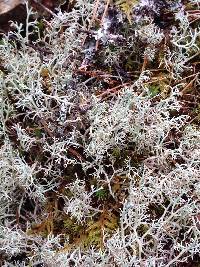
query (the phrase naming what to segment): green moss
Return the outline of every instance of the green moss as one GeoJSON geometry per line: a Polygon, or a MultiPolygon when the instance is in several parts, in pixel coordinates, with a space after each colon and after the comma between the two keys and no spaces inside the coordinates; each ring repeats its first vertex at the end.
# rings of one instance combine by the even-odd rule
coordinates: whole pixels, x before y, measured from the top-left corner
{"type": "Polygon", "coordinates": [[[117,147],[113,149],[112,155],[115,159],[119,159],[121,156],[121,152],[119,148],[117,147]]]}
{"type": "Polygon", "coordinates": [[[42,138],[42,132],[40,128],[35,128],[34,131],[35,136],[38,138],[42,138]]]}
{"type": "Polygon", "coordinates": [[[149,92],[151,97],[153,97],[159,94],[160,93],[160,89],[159,85],[152,85],[150,86],[149,87],[149,92]]]}
{"type": "Polygon", "coordinates": [[[106,189],[102,188],[103,189],[99,189],[96,193],[95,191],[95,196],[100,200],[104,200],[108,197],[108,193],[106,189]]]}

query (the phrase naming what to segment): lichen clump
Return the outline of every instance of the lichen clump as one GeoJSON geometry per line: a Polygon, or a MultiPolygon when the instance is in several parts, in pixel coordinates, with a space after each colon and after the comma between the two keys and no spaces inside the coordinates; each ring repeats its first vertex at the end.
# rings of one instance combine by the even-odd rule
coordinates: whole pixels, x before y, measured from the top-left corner
{"type": "Polygon", "coordinates": [[[70,9],[64,12],[61,5],[49,19],[41,18],[26,2],[27,16],[26,25],[13,23],[12,30],[1,38],[0,43],[0,117],[0,220],[0,265],[4,267],[17,266],[49,266],[68,267],[75,266],[124,267],[141,266],[152,267],[185,266],[189,263],[199,262],[200,242],[200,169],[199,86],[200,0],[176,1],[144,0],[102,1],[75,0],[70,2],[70,9]]]}

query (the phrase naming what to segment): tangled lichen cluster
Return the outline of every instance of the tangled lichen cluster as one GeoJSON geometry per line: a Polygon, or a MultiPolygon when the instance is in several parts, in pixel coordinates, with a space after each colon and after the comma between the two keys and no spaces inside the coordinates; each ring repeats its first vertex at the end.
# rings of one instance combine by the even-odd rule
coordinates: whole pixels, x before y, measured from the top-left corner
{"type": "Polygon", "coordinates": [[[27,16],[25,25],[13,23],[12,30],[0,39],[0,138],[1,142],[0,153],[0,265],[4,267],[21,266],[69,267],[73,266],[126,267],[141,266],[152,267],[185,266],[199,262],[200,242],[200,171],[199,86],[200,0],[138,0],[102,1],[75,0],[68,3],[68,10],[63,12],[63,6],[51,13],[51,19],[42,18],[26,4],[27,16]]]}

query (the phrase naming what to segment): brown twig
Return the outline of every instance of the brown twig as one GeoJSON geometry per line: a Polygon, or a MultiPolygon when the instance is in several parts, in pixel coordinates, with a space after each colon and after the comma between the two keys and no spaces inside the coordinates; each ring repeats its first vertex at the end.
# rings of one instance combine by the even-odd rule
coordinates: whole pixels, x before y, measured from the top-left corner
{"type": "Polygon", "coordinates": [[[112,75],[108,73],[101,71],[95,70],[97,71],[88,71],[84,69],[80,68],[79,69],[75,71],[78,73],[80,73],[91,76],[91,77],[100,78],[116,78],[119,76],[112,75]]]}
{"type": "Polygon", "coordinates": [[[195,80],[197,79],[198,75],[197,73],[195,77],[195,78],[190,81],[183,89],[180,93],[181,93],[182,96],[187,90],[191,88],[195,80]]]}
{"type": "Polygon", "coordinates": [[[85,160],[81,154],[80,154],[74,149],[70,147],[68,149],[69,153],[76,157],[77,158],[81,161],[85,161],[85,160]]]}
{"type": "Polygon", "coordinates": [[[174,85],[176,85],[189,78],[196,76],[198,74],[194,73],[196,74],[193,74],[183,78],[175,83],[174,85]]]}
{"type": "Polygon", "coordinates": [[[148,63],[148,58],[145,54],[143,64],[141,71],[141,72],[145,71],[146,67],[148,63]]]}
{"type": "Polygon", "coordinates": [[[128,85],[129,85],[131,84],[127,82],[127,83],[122,84],[112,88],[107,89],[106,91],[98,95],[98,97],[102,99],[106,96],[112,93],[116,93],[118,90],[119,89],[120,89],[125,86],[128,85]]]}

